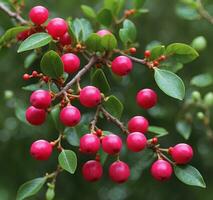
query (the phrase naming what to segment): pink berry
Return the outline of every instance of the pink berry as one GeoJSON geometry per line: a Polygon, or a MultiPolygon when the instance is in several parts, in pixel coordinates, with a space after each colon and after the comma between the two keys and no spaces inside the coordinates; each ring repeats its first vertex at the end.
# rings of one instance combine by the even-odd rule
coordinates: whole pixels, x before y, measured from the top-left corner
{"type": "Polygon", "coordinates": [[[132,62],[128,57],[124,56],[119,56],[115,58],[112,62],[111,66],[112,70],[116,75],[123,76],[127,75],[132,69],[132,62]]]}
{"type": "Polygon", "coordinates": [[[171,155],[174,161],[178,164],[186,164],[191,161],[191,160],[193,156],[193,150],[191,146],[187,144],[183,143],[179,143],[181,144],[178,144],[171,148],[169,152],[171,155]]]}
{"type": "Polygon", "coordinates": [[[33,106],[31,106],[26,110],[25,117],[26,115],[26,119],[30,124],[35,125],[39,125],[43,124],[46,118],[46,114],[45,110],[41,109],[38,109],[33,106]]]}
{"type": "Polygon", "coordinates": [[[142,150],[146,147],[147,141],[147,140],[144,134],[139,132],[132,132],[134,133],[130,133],[127,138],[127,146],[130,150],[134,152],[138,152],[142,150]]]}
{"type": "Polygon", "coordinates": [[[96,181],[100,179],[103,173],[103,169],[101,164],[99,164],[101,163],[95,160],[91,160],[89,161],[88,161],[83,165],[82,172],[84,179],[90,182],[92,182],[96,181]]]}
{"type": "Polygon", "coordinates": [[[152,164],[151,169],[151,173],[152,175],[156,180],[163,181],[170,179],[171,176],[173,171],[172,167],[170,163],[164,160],[160,159],[156,161],[152,164]]]}
{"type": "Polygon", "coordinates": [[[63,46],[67,45],[71,45],[72,41],[72,40],[68,32],[67,32],[61,37],[60,37],[59,41],[63,46]]]}
{"type": "Polygon", "coordinates": [[[81,152],[86,153],[95,153],[99,150],[100,146],[100,140],[96,135],[92,134],[86,134],[80,138],[80,148],[81,152]]]}
{"type": "Polygon", "coordinates": [[[98,35],[102,37],[106,35],[111,34],[111,32],[105,29],[101,29],[103,30],[99,30],[97,33],[98,35]]]}
{"type": "Polygon", "coordinates": [[[129,120],[128,125],[128,130],[131,132],[140,132],[145,134],[147,132],[149,124],[148,120],[142,116],[135,116],[129,120]]]}
{"type": "Polygon", "coordinates": [[[51,20],[50,20],[46,28],[49,34],[55,39],[62,37],[67,31],[68,30],[68,26],[65,20],[61,18],[55,18],[51,20]]]}
{"type": "Polygon", "coordinates": [[[35,141],[31,146],[30,151],[31,156],[37,160],[46,160],[51,156],[52,152],[52,146],[48,141],[44,140],[39,140],[35,141]]]}
{"type": "Polygon", "coordinates": [[[102,145],[103,151],[109,154],[115,154],[119,153],[122,147],[122,141],[120,137],[114,134],[110,134],[106,136],[102,139],[102,145]]]}
{"type": "Polygon", "coordinates": [[[151,108],[155,106],[157,102],[157,95],[153,90],[149,89],[144,89],[140,90],[137,94],[136,100],[138,105],[143,108],[146,109],[147,109],[151,108]]]}
{"type": "Polygon", "coordinates": [[[84,106],[89,108],[97,106],[101,101],[101,94],[98,88],[97,88],[93,86],[88,86],[84,87],[80,92],[80,96],[79,99],[81,104],[84,106]]]}
{"type": "Polygon", "coordinates": [[[43,24],[48,18],[49,13],[47,8],[46,8],[42,6],[36,6],[32,8],[29,13],[29,17],[34,24],[39,25],[43,24]]]}
{"type": "Polygon", "coordinates": [[[110,165],[109,170],[109,175],[112,181],[116,182],[117,183],[123,183],[127,181],[130,175],[130,171],[129,166],[124,162],[120,161],[116,161],[110,165]]]}
{"type": "Polygon", "coordinates": [[[23,41],[30,36],[31,32],[31,30],[27,29],[29,30],[27,30],[20,32],[17,36],[17,40],[22,41],[23,41]]]}
{"type": "Polygon", "coordinates": [[[30,103],[36,108],[42,109],[46,109],[50,106],[51,102],[51,96],[49,92],[50,91],[42,90],[37,90],[33,92],[30,98],[30,103]]]}
{"type": "Polygon", "coordinates": [[[81,114],[79,110],[77,110],[79,109],[73,106],[69,105],[65,107],[61,110],[60,115],[60,119],[62,123],[66,126],[68,126],[72,127],[76,125],[80,122],[81,116],[81,114]]]}
{"type": "Polygon", "coordinates": [[[65,53],[67,54],[64,54],[61,58],[62,61],[64,66],[64,71],[68,73],[73,73],[77,71],[79,69],[80,65],[80,59],[75,54],[69,53],[65,53]]]}

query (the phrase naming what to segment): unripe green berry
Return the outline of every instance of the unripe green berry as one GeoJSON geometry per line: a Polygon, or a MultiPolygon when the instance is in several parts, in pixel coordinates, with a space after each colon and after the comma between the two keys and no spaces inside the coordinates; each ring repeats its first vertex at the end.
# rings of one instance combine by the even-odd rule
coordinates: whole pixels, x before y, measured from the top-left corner
{"type": "Polygon", "coordinates": [[[199,101],[201,99],[201,95],[199,91],[193,91],[192,94],[192,99],[195,101],[199,101]]]}
{"type": "Polygon", "coordinates": [[[4,93],[4,98],[7,99],[11,99],[12,98],[14,94],[13,91],[9,90],[5,90],[4,93]]]}
{"type": "Polygon", "coordinates": [[[205,37],[201,36],[197,36],[199,37],[194,38],[193,42],[192,40],[191,46],[197,50],[197,51],[201,51],[205,49],[207,45],[207,41],[206,41],[205,37]]]}
{"type": "Polygon", "coordinates": [[[54,188],[55,190],[55,185],[54,185],[50,183],[46,184],[48,185],[48,188],[46,192],[46,200],[53,200],[55,196],[55,192],[54,188]]]}
{"type": "Polygon", "coordinates": [[[198,112],[197,114],[197,118],[201,120],[203,120],[205,116],[203,112],[198,112]]]}
{"type": "Polygon", "coordinates": [[[204,101],[205,105],[209,106],[213,106],[213,92],[211,92],[207,93],[204,97],[204,101]]]}

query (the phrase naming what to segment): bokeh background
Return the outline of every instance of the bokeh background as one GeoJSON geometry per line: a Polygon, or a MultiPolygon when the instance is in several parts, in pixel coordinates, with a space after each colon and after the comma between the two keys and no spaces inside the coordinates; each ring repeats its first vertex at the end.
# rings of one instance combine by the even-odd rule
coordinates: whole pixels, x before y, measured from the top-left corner
{"type": "MultiPolygon", "coordinates": [[[[57,163],[57,151],[48,162],[38,162],[33,160],[29,154],[29,150],[30,144],[35,140],[41,138],[51,140],[57,138],[57,133],[51,123],[47,123],[41,127],[33,127],[21,122],[24,120],[23,113],[29,102],[29,97],[30,93],[21,89],[27,84],[21,78],[26,71],[23,66],[24,60],[27,54],[16,54],[17,47],[11,48],[3,48],[0,52],[0,170],[0,200],[14,200],[18,187],[26,181],[43,175],[49,171],[53,171],[57,163]]],[[[213,145],[206,136],[205,129],[201,124],[197,123],[188,142],[193,146],[195,153],[192,163],[202,173],[207,185],[207,189],[202,189],[188,186],[183,184],[174,177],[169,182],[161,183],[153,180],[149,172],[149,152],[144,157],[144,154],[134,154],[124,151],[122,155],[121,159],[128,162],[132,169],[132,177],[127,183],[120,185],[115,184],[110,181],[107,176],[107,170],[112,159],[109,159],[105,165],[104,176],[102,180],[96,183],[88,183],[84,181],[81,175],[81,166],[83,162],[89,158],[79,155],[79,166],[75,175],[71,175],[65,172],[58,177],[56,188],[56,200],[78,199],[123,200],[137,199],[150,200],[158,200],[169,199],[178,200],[182,199],[209,200],[213,199],[213,145]]],[[[205,37],[207,41],[207,47],[200,53],[200,57],[195,61],[187,65],[177,74],[183,78],[186,85],[187,93],[193,90],[189,83],[191,78],[195,75],[206,72],[213,74],[213,59],[212,55],[213,49],[213,26],[203,19],[193,20],[187,20],[177,15],[177,7],[179,1],[163,0],[150,0],[145,3],[145,8],[149,9],[149,13],[143,15],[135,20],[138,30],[138,40],[140,44],[138,51],[137,56],[142,56],[143,51],[150,42],[155,41],[159,41],[163,44],[167,44],[175,42],[183,42],[189,44],[196,37],[201,35],[205,37]]],[[[185,141],[177,132],[175,127],[176,115],[182,106],[182,102],[173,99],[165,95],[156,87],[153,77],[153,73],[142,66],[135,65],[133,73],[118,83],[114,82],[112,86],[112,93],[120,98],[125,106],[123,121],[127,121],[132,116],[138,114],[146,116],[150,120],[150,124],[165,127],[170,133],[167,137],[161,138],[160,142],[166,147],[185,141]],[[135,95],[138,89],[146,87],[154,88],[159,93],[159,102],[157,108],[148,112],[137,108],[135,101],[135,95]]],[[[80,4],[87,4],[95,8],[99,8],[103,0],[60,0],[32,1],[26,0],[26,7],[24,11],[24,16],[27,17],[27,13],[31,7],[40,4],[49,8],[51,12],[51,17],[58,16],[66,18],[68,16],[79,17],[83,16],[80,9],[80,4]]],[[[0,11],[0,33],[13,26],[10,18],[0,11]]],[[[44,189],[35,197],[30,199],[40,200],[44,199],[44,189]]],[[[213,5],[211,0],[205,2],[209,11],[213,13],[213,5]]],[[[104,130],[118,131],[116,128],[107,124],[104,130]]],[[[213,87],[208,87],[201,90],[203,94],[207,91],[213,91],[213,87]]],[[[39,63],[35,63],[28,71],[31,71],[39,67],[39,63]]],[[[65,143],[68,148],[76,149],[65,143]]],[[[130,1],[126,1],[127,8],[130,1]]]]}

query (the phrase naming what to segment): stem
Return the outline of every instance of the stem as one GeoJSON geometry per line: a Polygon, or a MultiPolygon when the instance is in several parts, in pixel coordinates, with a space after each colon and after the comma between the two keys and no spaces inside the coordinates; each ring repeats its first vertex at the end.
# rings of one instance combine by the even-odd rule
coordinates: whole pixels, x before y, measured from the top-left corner
{"type": "Polygon", "coordinates": [[[11,10],[6,7],[4,3],[0,3],[0,10],[1,10],[6,13],[9,17],[13,18],[17,21],[23,25],[25,25],[29,23],[24,19],[17,13],[16,12],[12,12],[11,10]]]}
{"type": "Polygon", "coordinates": [[[129,132],[120,120],[119,120],[106,111],[103,107],[100,107],[100,110],[108,121],[110,121],[120,128],[121,129],[123,133],[128,134],[129,132]]]}
{"type": "Polygon", "coordinates": [[[80,80],[81,77],[95,64],[98,59],[98,57],[94,55],[95,56],[92,56],[87,65],[84,66],[74,77],[71,81],[67,83],[65,87],[63,88],[62,89],[59,93],[56,94],[57,97],[62,95],[65,92],[70,89],[71,86],[79,80],[80,80]]]}
{"type": "Polygon", "coordinates": [[[52,179],[52,180],[53,185],[56,181],[56,179],[59,174],[59,173],[63,171],[63,169],[58,165],[56,170],[50,174],[46,174],[45,177],[48,179],[52,179]]]}
{"type": "Polygon", "coordinates": [[[101,107],[100,104],[97,108],[96,112],[93,119],[90,123],[90,127],[91,133],[94,133],[95,131],[95,129],[98,119],[101,107]]]}

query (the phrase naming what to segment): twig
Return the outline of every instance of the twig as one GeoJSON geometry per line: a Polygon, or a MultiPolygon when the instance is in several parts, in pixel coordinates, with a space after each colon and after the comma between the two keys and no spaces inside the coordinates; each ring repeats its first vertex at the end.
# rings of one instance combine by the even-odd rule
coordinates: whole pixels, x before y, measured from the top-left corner
{"type": "Polygon", "coordinates": [[[110,121],[120,128],[122,131],[123,132],[127,134],[129,133],[129,132],[122,122],[113,116],[102,107],[100,107],[100,111],[102,112],[106,119],[110,121]]]}
{"type": "Polygon", "coordinates": [[[95,129],[98,119],[101,107],[101,106],[100,104],[97,108],[96,112],[93,119],[90,123],[90,128],[92,134],[95,130],[95,129]]]}
{"type": "Polygon", "coordinates": [[[16,12],[12,12],[11,10],[6,7],[4,3],[0,3],[0,10],[1,10],[6,13],[9,17],[13,18],[17,21],[21,23],[23,25],[25,25],[29,23],[24,19],[17,13],[16,12]]]}
{"type": "Polygon", "coordinates": [[[204,7],[202,3],[202,0],[197,0],[197,4],[198,4],[197,10],[201,17],[202,17],[208,21],[209,23],[213,24],[213,15],[212,17],[209,13],[204,7]]]}
{"type": "Polygon", "coordinates": [[[92,56],[87,65],[84,66],[74,77],[71,81],[67,83],[65,87],[61,89],[61,91],[56,94],[56,97],[60,96],[69,89],[70,89],[71,86],[79,80],[80,80],[81,77],[95,64],[98,59],[98,57],[94,55],[95,56],[92,56]]]}

